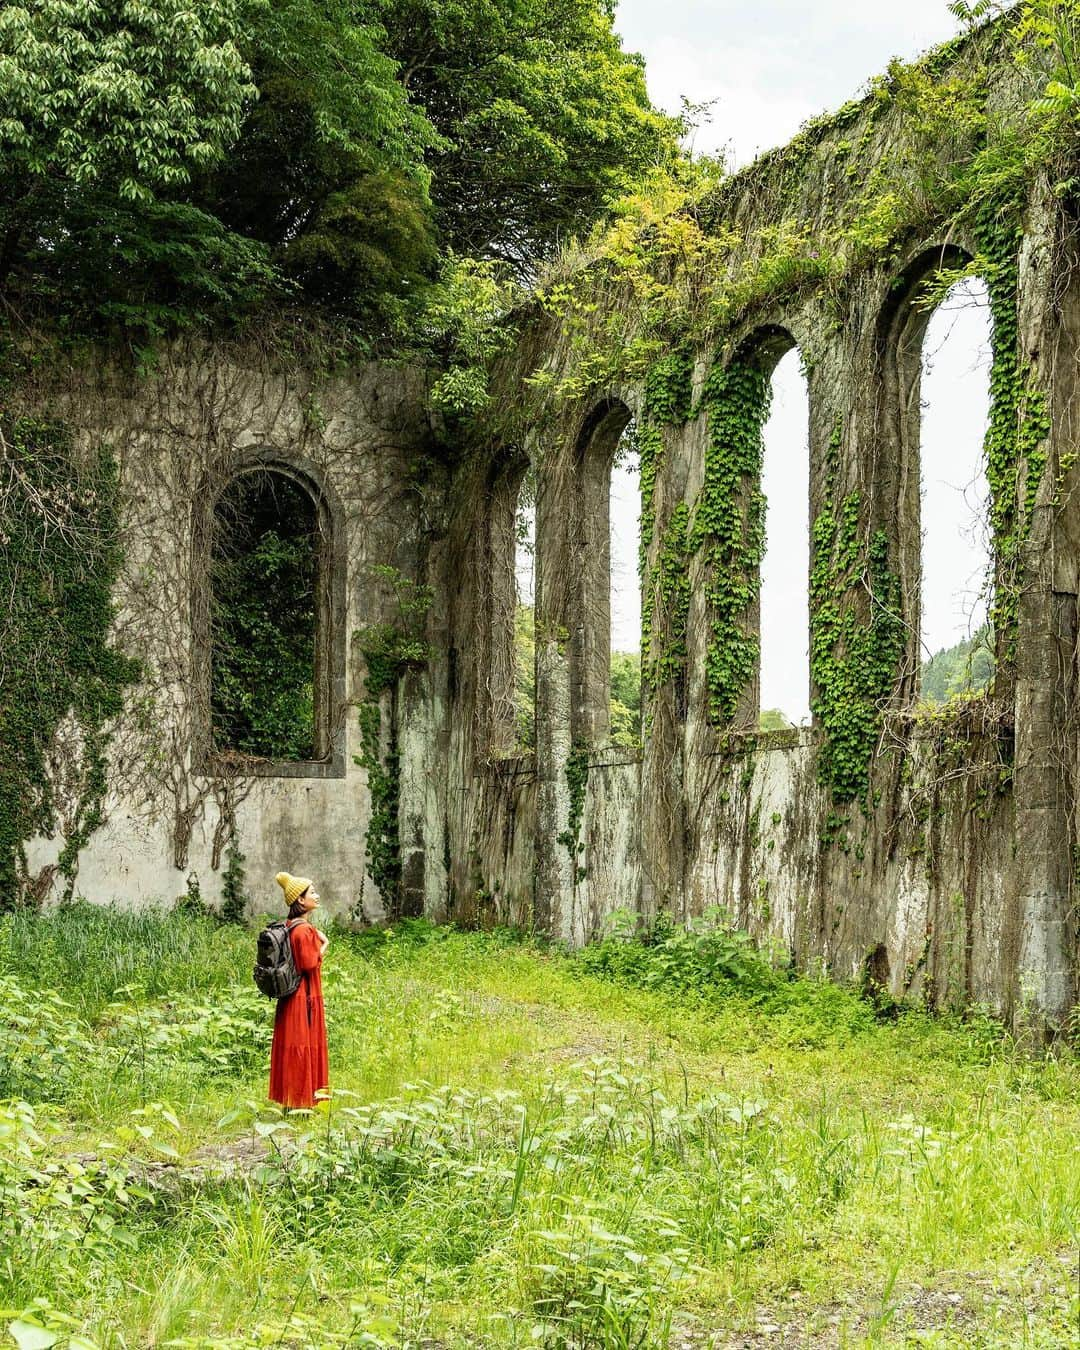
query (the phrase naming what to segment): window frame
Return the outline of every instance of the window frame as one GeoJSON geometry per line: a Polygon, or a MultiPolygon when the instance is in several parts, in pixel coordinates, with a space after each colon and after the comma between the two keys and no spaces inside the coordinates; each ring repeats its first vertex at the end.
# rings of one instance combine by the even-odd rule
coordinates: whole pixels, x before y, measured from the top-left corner
{"type": "Polygon", "coordinates": [[[346,606],[346,569],[340,508],[324,478],[313,469],[262,449],[236,461],[220,479],[204,482],[195,499],[192,539],[191,640],[193,710],[192,743],[193,771],[204,776],[298,779],[340,779],[346,777],[346,672],[345,649],[346,606]],[[314,729],[318,756],[307,760],[236,758],[236,753],[216,748],[213,743],[212,710],[212,552],[214,521],[222,496],[239,477],[262,472],[281,476],[305,491],[313,504],[319,539],[316,573],[315,665],[313,675],[314,729]]]}

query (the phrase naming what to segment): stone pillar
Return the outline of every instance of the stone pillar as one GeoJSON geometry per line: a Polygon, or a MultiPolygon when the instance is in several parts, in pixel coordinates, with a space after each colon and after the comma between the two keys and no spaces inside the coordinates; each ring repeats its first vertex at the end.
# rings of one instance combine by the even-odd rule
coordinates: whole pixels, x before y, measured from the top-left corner
{"type": "Polygon", "coordinates": [[[538,930],[554,938],[571,942],[575,868],[574,849],[567,844],[570,827],[570,790],[567,772],[572,746],[570,723],[570,664],[566,645],[538,625],[536,648],[537,669],[536,673],[538,797],[538,833],[537,837],[535,919],[538,930]]]}
{"type": "Polygon", "coordinates": [[[1070,949],[1070,857],[1065,774],[1060,737],[1065,722],[1059,629],[1062,607],[1047,588],[1027,590],[1020,603],[1016,700],[1016,750],[1015,773],[1016,825],[1021,877],[1017,916],[1019,931],[1014,1019],[1017,1030],[1037,1040],[1062,1030],[1071,1005],[1074,979],[1070,949]]]}
{"type": "Polygon", "coordinates": [[[573,667],[571,629],[577,619],[573,599],[577,582],[574,570],[574,528],[578,493],[571,446],[542,456],[537,480],[535,621],[536,627],[536,752],[538,780],[535,917],[537,929],[554,938],[570,941],[576,859],[567,844],[570,821],[570,791],[567,770],[572,750],[573,667]]]}
{"type": "Polygon", "coordinates": [[[1032,387],[1049,398],[1050,430],[1042,482],[1029,484],[1022,473],[1017,489],[1019,511],[1026,499],[1033,504],[1021,574],[1017,639],[1015,791],[1019,886],[1015,915],[1017,938],[1016,984],[1013,1004],[1016,1029],[1038,1041],[1056,1035],[1064,1026],[1076,991],[1072,931],[1070,799],[1073,793],[1068,705],[1076,696],[1074,671],[1076,586],[1075,562],[1061,568],[1060,560],[1075,557],[1076,518],[1080,512],[1075,493],[1062,491],[1061,472],[1076,458],[1075,375],[1080,348],[1080,312],[1075,281],[1065,295],[1056,294],[1051,250],[1057,231],[1057,204],[1040,192],[1029,209],[1020,261],[1019,313],[1021,356],[1031,371],[1032,387]]]}

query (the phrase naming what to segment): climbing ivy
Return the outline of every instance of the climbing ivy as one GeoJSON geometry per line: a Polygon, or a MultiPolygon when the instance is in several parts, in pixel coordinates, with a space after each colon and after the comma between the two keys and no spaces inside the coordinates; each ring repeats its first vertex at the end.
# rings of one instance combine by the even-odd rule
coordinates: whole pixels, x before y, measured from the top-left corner
{"type": "Polygon", "coordinates": [[[639,572],[645,597],[642,614],[641,667],[643,686],[651,693],[684,674],[686,658],[686,628],[690,602],[688,521],[690,509],[681,503],[674,510],[661,539],[655,567],[650,573],[648,554],[656,525],[655,486],[664,456],[663,427],[684,425],[693,414],[693,352],[683,347],[655,361],[645,380],[643,410],[638,429],[641,505],[639,572]]]}
{"type": "Polygon", "coordinates": [[[996,571],[991,620],[1001,643],[999,662],[1006,665],[1015,659],[1016,649],[1022,548],[1030,534],[1036,497],[1046,465],[1050,420],[1046,398],[1030,365],[1021,358],[1018,310],[1019,284],[1019,254],[1022,236],[1021,207],[1019,201],[981,202],[973,223],[980,254],[969,270],[979,269],[987,282],[992,320],[989,423],[984,446],[996,571]]]}
{"type": "Polygon", "coordinates": [[[656,481],[663,459],[663,427],[686,424],[692,414],[693,394],[693,353],[684,347],[660,358],[651,366],[645,379],[643,405],[637,436],[639,459],[641,506],[641,548],[639,569],[643,582],[647,572],[647,553],[655,522],[654,498],[656,481]]]}
{"type": "Polygon", "coordinates": [[[51,833],[58,825],[58,804],[47,761],[64,726],[65,779],[75,784],[73,796],[63,804],[64,841],[57,868],[72,893],[80,853],[103,820],[110,723],[121,711],[125,689],[138,677],[139,665],[121,653],[109,637],[115,614],[112,596],[122,561],[119,521],[120,499],[116,461],[106,448],[86,457],[77,455],[64,425],[25,417],[9,420],[0,415],[0,590],[4,598],[0,629],[0,796],[0,909],[17,903],[25,874],[24,845],[32,836],[51,833]]]}
{"type": "Polygon", "coordinates": [[[354,761],[366,770],[370,803],[370,814],[366,837],[367,868],[382,900],[391,909],[399,894],[401,878],[399,815],[400,785],[400,756],[396,727],[384,756],[382,745],[382,719],[378,700],[368,700],[361,704],[359,714],[361,753],[354,761]]]}
{"type": "Polygon", "coordinates": [[[250,902],[246,886],[246,857],[240,850],[235,838],[230,841],[225,854],[226,864],[222,877],[222,894],[221,917],[223,921],[243,925],[246,920],[250,902]]]}
{"type": "Polygon", "coordinates": [[[880,529],[867,538],[861,494],[856,491],[836,502],[836,478],[843,429],[836,427],[827,450],[822,509],[812,526],[811,611],[811,674],[815,695],[812,709],[822,732],[818,761],[819,781],[831,789],[835,802],[850,802],[867,793],[873,753],[879,737],[884,706],[894,692],[904,645],[899,580],[890,572],[888,537],[880,529]]]}
{"type": "Polygon", "coordinates": [[[654,693],[665,684],[679,680],[684,676],[687,656],[686,640],[691,598],[691,586],[689,568],[692,551],[689,539],[690,509],[685,503],[679,503],[661,537],[653,577],[656,600],[666,622],[666,631],[662,639],[656,635],[650,609],[646,608],[643,618],[642,645],[642,677],[650,693],[654,693]]]}
{"type": "Polygon", "coordinates": [[[747,621],[760,589],[760,566],[765,546],[765,500],[760,488],[763,448],[762,435],[771,400],[770,375],[756,363],[737,359],[728,365],[716,362],[707,380],[703,401],[708,417],[703,486],[693,516],[690,539],[694,552],[700,551],[707,568],[706,598],[711,622],[705,667],[709,717],[717,724],[733,719],[742,695],[753,676],[759,658],[760,640],[747,621]]]}
{"type": "Polygon", "coordinates": [[[578,868],[577,857],[579,846],[579,836],[584,816],[589,770],[589,748],[584,745],[575,743],[567,759],[565,772],[569,793],[568,829],[558,837],[558,842],[568,849],[574,869],[575,883],[584,879],[584,872],[578,868]]]}

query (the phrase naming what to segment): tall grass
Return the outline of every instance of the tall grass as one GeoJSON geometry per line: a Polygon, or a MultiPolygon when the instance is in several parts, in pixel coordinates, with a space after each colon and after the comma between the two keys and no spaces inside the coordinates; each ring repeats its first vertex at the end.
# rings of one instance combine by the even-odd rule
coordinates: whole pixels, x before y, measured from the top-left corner
{"type": "Polygon", "coordinates": [[[1078,1324],[1074,1258],[1080,1209],[1080,1078],[1074,1063],[1025,1060],[985,1018],[944,1023],[913,1010],[888,1021],[854,992],[797,978],[739,937],[719,929],[567,955],[508,934],[479,935],[409,923],[379,934],[333,935],[325,973],[335,1097],[327,1109],[283,1117],[262,1103],[269,1006],[249,986],[250,935],[171,915],[127,921],[81,908],[48,917],[12,916],[0,922],[0,940],[20,954],[0,979],[0,1075],[18,1072],[22,1105],[0,1106],[0,1303],[65,1344],[180,1347],[551,1347],[555,1350],[654,1350],[746,1338],[761,1324],[787,1326],[794,1344],[1059,1347],[1073,1342],[1078,1324]],[[18,1057],[12,1017],[37,1017],[32,1064],[18,1057]],[[120,934],[139,938],[144,954],[118,949],[120,934]]]}
{"type": "Polygon", "coordinates": [[[199,994],[209,990],[227,988],[249,973],[251,937],[210,917],[195,918],[164,910],[134,912],[80,903],[39,914],[25,908],[0,917],[0,969],[32,986],[59,989],[84,1018],[94,1021],[123,991],[131,989],[148,999],[199,994]]]}

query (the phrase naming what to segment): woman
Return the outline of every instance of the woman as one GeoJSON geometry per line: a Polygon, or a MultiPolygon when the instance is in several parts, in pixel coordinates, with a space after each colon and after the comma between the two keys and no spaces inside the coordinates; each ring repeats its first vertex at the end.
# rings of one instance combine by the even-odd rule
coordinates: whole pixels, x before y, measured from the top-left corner
{"type": "Polygon", "coordinates": [[[324,1095],[328,1089],[328,1056],[320,969],[329,939],[312,925],[309,916],[319,905],[319,897],[311,881],[282,872],[275,877],[283,892],[288,909],[288,928],[295,963],[302,980],[293,994],[278,1001],[275,1019],[271,1054],[269,1098],[284,1107],[309,1108],[315,1106],[316,1094],[324,1095]]]}

